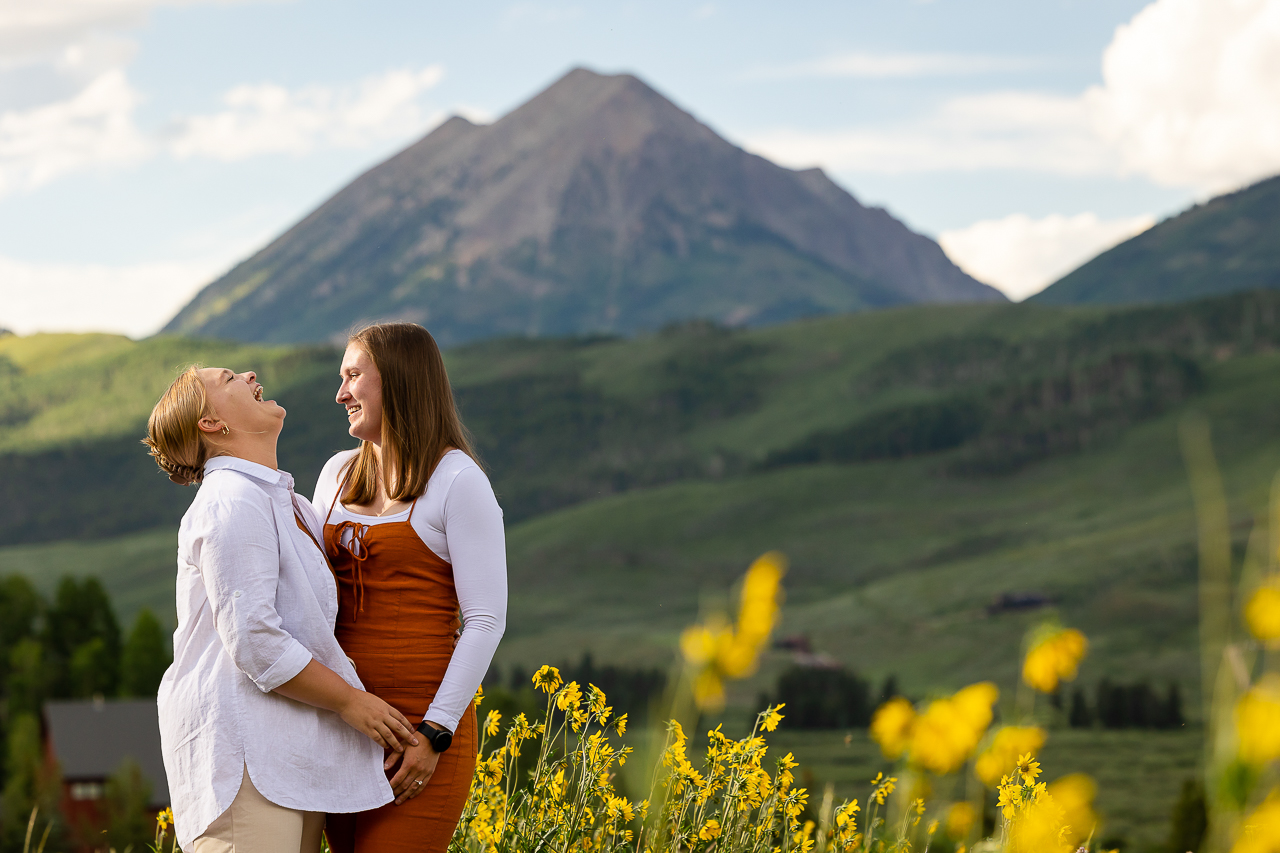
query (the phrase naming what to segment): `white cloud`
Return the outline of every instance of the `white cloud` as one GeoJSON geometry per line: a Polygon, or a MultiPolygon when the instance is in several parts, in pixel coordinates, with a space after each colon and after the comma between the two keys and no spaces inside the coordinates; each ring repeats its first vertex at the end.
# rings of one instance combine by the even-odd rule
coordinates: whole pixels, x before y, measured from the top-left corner
{"type": "Polygon", "coordinates": [[[1150,215],[1102,221],[1094,213],[1082,213],[1071,217],[1056,214],[1035,220],[1021,213],[996,220],[983,220],[961,229],[946,231],[940,235],[939,242],[951,260],[972,276],[996,287],[1016,301],[1032,295],[1101,252],[1151,227],[1155,221],[1150,215]]]}
{"type": "Polygon", "coordinates": [[[1020,58],[954,54],[849,52],[785,65],[766,66],[750,71],[744,76],[750,79],[844,78],[877,79],[965,75],[1026,68],[1032,63],[1020,58]]]}
{"type": "Polygon", "coordinates": [[[890,173],[950,170],[1006,169],[1039,170],[1070,174],[1094,173],[1111,169],[1115,158],[1089,129],[1086,106],[1081,99],[1022,92],[1007,92],[954,98],[925,119],[901,126],[824,132],[811,132],[788,129],[761,133],[745,139],[747,148],[782,163],[798,167],[820,164],[833,169],[890,173]]]}
{"type": "MultiPolygon", "coordinates": [[[[892,172],[992,169],[1028,169],[1060,174],[1141,174],[1162,185],[1191,187],[1203,193],[1221,192],[1280,171],[1280,0],[1156,0],[1117,30],[1102,59],[1103,83],[1072,97],[1015,91],[953,98],[925,117],[895,125],[820,132],[790,129],[765,131],[746,137],[751,149],[795,166],[824,165],[835,169],[892,172]]],[[[852,76],[905,76],[947,67],[942,57],[854,57],[820,60],[795,70],[833,75],[843,70],[852,76]]]]}
{"type": "Polygon", "coordinates": [[[0,113],[0,194],[23,188],[35,187],[66,173],[96,166],[130,163],[145,158],[153,150],[150,142],[134,125],[132,114],[140,98],[120,70],[112,70],[99,76],[80,92],[70,99],[25,110],[0,113]]]}
{"type": "Polygon", "coordinates": [[[211,0],[0,0],[0,66],[45,54],[58,52],[102,30],[123,28],[141,23],[150,9],[162,6],[188,5],[211,0]]]}
{"type": "Polygon", "coordinates": [[[136,163],[166,150],[181,159],[200,156],[229,162],[269,153],[303,154],[317,147],[359,147],[420,132],[435,117],[424,114],[419,96],[440,81],[443,69],[435,64],[424,69],[392,71],[346,88],[312,86],[294,91],[269,84],[236,87],[224,96],[225,111],[182,119],[169,134],[150,133],[136,127],[133,115],[142,98],[119,69],[103,72],[72,97],[24,110],[0,111],[0,195],[39,186],[62,175],[91,168],[136,163]]]}
{"type": "Polygon", "coordinates": [[[357,86],[343,89],[315,86],[293,91],[271,84],[239,86],[229,91],[223,99],[227,108],[220,113],[183,119],[170,148],[180,160],[198,155],[229,162],[267,153],[305,153],[318,146],[360,147],[379,140],[398,137],[420,130],[427,120],[418,104],[419,94],[435,86],[443,75],[442,67],[434,65],[418,71],[400,70],[367,79],[357,86]]]}
{"type": "Polygon", "coordinates": [[[140,337],[155,333],[204,285],[229,266],[226,261],[157,262],[120,266],[28,263],[0,256],[0,326],[23,335],[37,331],[106,331],[140,337]]]}
{"type": "Polygon", "coordinates": [[[1103,58],[1104,85],[1086,94],[1100,135],[1118,151],[1126,167],[1166,185],[1193,186],[1206,191],[1227,190],[1280,170],[1280,0],[1157,0],[1118,29],[1103,58]]]}

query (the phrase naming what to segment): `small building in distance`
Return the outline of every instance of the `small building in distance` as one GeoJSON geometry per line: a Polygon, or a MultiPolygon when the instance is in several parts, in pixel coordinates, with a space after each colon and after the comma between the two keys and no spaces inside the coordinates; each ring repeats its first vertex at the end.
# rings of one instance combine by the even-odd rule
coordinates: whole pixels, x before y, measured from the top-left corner
{"type": "Polygon", "coordinates": [[[107,817],[106,801],[107,782],[128,758],[137,763],[150,790],[148,808],[157,812],[169,805],[169,790],[162,758],[156,699],[107,700],[96,698],[82,701],[48,701],[44,706],[45,759],[58,766],[62,780],[61,811],[75,835],[85,840],[106,827],[107,817]]]}

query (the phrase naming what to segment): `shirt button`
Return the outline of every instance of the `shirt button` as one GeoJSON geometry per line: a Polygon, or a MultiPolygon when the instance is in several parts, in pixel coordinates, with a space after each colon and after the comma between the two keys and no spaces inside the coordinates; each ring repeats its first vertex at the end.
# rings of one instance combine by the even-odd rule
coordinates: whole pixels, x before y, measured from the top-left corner
{"type": "Polygon", "coordinates": [[[238,590],[236,590],[233,595],[233,597],[239,599],[242,595],[242,591],[238,590]]]}

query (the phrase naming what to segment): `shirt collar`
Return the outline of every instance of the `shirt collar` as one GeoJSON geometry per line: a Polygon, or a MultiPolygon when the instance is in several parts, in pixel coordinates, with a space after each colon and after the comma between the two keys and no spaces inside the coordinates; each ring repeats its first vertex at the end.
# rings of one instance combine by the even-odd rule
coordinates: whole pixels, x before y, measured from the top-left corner
{"type": "Polygon", "coordinates": [[[245,474],[270,485],[283,485],[289,488],[293,487],[293,477],[286,472],[234,456],[219,456],[208,460],[205,464],[204,471],[206,475],[213,471],[221,469],[231,469],[245,474]]]}

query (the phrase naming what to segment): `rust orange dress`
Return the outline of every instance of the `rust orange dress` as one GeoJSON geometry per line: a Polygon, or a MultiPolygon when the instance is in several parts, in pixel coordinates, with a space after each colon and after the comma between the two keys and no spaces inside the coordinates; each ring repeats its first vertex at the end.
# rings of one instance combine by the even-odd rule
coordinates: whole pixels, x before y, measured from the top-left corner
{"type": "MultiPolygon", "coordinates": [[[[339,611],[334,634],[352,661],[366,689],[400,711],[416,726],[436,695],[452,656],[459,609],[451,566],[428,548],[411,526],[413,507],[405,520],[365,526],[353,521],[332,524],[333,503],[324,524],[325,549],[333,565],[339,587],[339,611]]],[[[326,832],[333,853],[445,853],[465,805],[476,764],[478,741],[474,703],[470,704],[459,722],[450,748],[442,756],[422,793],[400,805],[390,803],[372,811],[329,815],[326,832]]]]}

